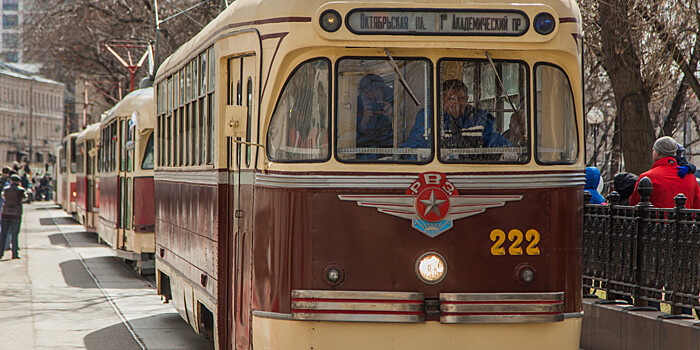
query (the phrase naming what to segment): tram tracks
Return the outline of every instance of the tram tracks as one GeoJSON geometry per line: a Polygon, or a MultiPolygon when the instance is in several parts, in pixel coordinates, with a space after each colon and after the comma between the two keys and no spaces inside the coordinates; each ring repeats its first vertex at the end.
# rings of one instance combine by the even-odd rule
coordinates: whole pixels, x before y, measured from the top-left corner
{"type": "Polygon", "coordinates": [[[68,247],[74,253],[78,260],[102,294],[115,312],[120,320],[134,340],[142,350],[146,350],[147,348],[144,343],[135,332],[133,328],[122,312],[118,307],[113,299],[102,286],[98,279],[88,267],[83,257],[73,246],[70,240],[59,223],[57,221],[50,209],[51,208],[46,208],[47,211],[53,223],[57,228],[64,239],[68,247]]]}

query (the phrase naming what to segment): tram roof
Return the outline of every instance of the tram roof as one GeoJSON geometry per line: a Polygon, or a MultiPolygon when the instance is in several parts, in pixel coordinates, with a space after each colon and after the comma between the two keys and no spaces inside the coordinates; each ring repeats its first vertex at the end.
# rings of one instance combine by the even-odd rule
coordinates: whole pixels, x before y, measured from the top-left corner
{"type": "Polygon", "coordinates": [[[72,137],[76,137],[78,136],[80,132],[75,132],[71,133],[65,136],[63,139],[64,142],[68,140],[72,137]]]}
{"type": "MultiPolygon", "coordinates": [[[[274,19],[281,19],[299,17],[307,18],[314,15],[317,9],[326,4],[336,2],[327,0],[237,0],[221,13],[190,40],[181,46],[160,65],[158,72],[167,72],[177,67],[193,57],[195,53],[202,52],[213,43],[218,35],[227,30],[238,30],[255,25],[257,21],[269,19],[269,23],[275,23],[274,19]]],[[[521,0],[516,3],[506,0],[481,0],[475,1],[453,0],[422,0],[386,1],[379,3],[366,1],[346,0],[342,4],[356,3],[358,8],[365,8],[380,7],[390,5],[402,8],[412,8],[416,7],[437,8],[448,6],[462,5],[466,7],[473,5],[492,5],[495,9],[499,5],[507,6],[518,5],[544,4],[552,7],[560,17],[575,17],[580,23],[581,17],[576,0],[521,0]]],[[[160,80],[158,73],[156,80],[160,80]]],[[[311,18],[312,24],[315,19],[311,18]]]]}
{"type": "Polygon", "coordinates": [[[80,132],[78,134],[76,142],[80,142],[91,139],[98,139],[99,135],[100,123],[95,123],[90,125],[86,128],[80,132]]]}
{"type": "Polygon", "coordinates": [[[107,124],[117,117],[135,117],[137,126],[139,130],[153,129],[155,125],[155,117],[153,87],[146,88],[135,90],[127,95],[117,104],[103,114],[101,124],[107,124]]]}

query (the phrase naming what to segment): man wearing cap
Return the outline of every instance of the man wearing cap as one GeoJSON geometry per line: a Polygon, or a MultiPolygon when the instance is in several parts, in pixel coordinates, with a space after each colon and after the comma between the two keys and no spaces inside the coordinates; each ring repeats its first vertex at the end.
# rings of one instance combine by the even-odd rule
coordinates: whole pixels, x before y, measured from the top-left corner
{"type": "Polygon", "coordinates": [[[679,165],[675,157],[679,146],[673,138],[665,136],[656,140],[654,144],[652,153],[654,162],[651,169],[639,175],[634,191],[630,198],[630,205],[636,205],[641,200],[637,190],[639,183],[645,176],[651,180],[653,188],[650,201],[653,206],[661,208],[674,208],[675,204],[674,197],[680,193],[684,194],[687,199],[685,207],[691,209],[700,209],[700,188],[694,176],[681,176],[681,172],[679,172],[679,165]]]}
{"type": "MultiPolygon", "coordinates": [[[[389,148],[393,146],[393,129],[392,125],[393,115],[393,90],[387,86],[383,78],[375,74],[367,74],[360,81],[358,89],[358,96],[356,140],[357,147],[362,148],[389,148]]],[[[363,159],[377,159],[376,155],[367,155],[357,157],[363,159]]]]}
{"type": "MultiPolygon", "coordinates": [[[[1,219],[0,247],[4,246],[8,236],[12,237],[12,259],[19,259],[18,248],[18,236],[20,228],[22,213],[22,203],[26,196],[24,188],[20,187],[21,178],[16,173],[10,177],[11,185],[2,191],[2,196],[4,200],[4,204],[0,212],[1,219]]],[[[0,251],[0,259],[3,256],[4,250],[0,251]]]]}

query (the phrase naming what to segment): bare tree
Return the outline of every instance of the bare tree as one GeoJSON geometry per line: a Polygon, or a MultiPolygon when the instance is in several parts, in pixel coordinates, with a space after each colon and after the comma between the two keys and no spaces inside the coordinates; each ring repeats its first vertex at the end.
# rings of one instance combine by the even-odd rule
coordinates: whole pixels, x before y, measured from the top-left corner
{"type": "MultiPolygon", "coordinates": [[[[35,0],[31,5],[25,21],[23,40],[26,52],[25,56],[43,65],[44,74],[54,79],[70,84],[77,77],[99,77],[98,80],[127,81],[129,73],[112,55],[105,50],[105,44],[111,40],[127,40],[147,43],[155,41],[155,9],[153,0],[88,0],[56,1],[35,0]]],[[[163,57],[168,55],[198,32],[201,28],[218,14],[221,9],[221,1],[184,0],[160,0],[159,18],[166,18],[194,5],[201,4],[185,15],[175,17],[160,27],[158,56],[163,57]]],[[[145,68],[138,73],[139,78],[148,74],[145,68]]],[[[125,57],[127,52],[121,52],[125,57]]]]}

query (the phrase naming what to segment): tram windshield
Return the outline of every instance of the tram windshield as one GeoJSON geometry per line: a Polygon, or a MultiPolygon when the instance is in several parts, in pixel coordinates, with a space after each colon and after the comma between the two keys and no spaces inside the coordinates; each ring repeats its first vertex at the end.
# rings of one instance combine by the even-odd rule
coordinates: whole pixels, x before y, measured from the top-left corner
{"type": "Polygon", "coordinates": [[[444,59],[438,63],[439,79],[439,112],[438,125],[440,138],[439,147],[439,159],[444,162],[475,163],[521,163],[529,160],[528,124],[528,68],[523,62],[467,59],[444,59]]]}
{"type": "Polygon", "coordinates": [[[338,160],[348,162],[428,162],[432,156],[432,126],[430,89],[431,73],[431,63],[425,59],[404,59],[387,56],[386,58],[344,58],[337,62],[337,100],[336,111],[337,119],[336,136],[338,160]]]}

